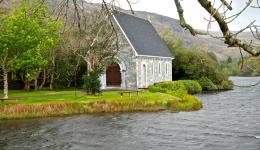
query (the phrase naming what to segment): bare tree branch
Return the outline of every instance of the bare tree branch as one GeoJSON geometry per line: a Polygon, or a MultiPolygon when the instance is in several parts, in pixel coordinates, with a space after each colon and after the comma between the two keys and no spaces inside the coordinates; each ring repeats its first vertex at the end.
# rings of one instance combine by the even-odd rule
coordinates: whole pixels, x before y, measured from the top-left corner
{"type": "Polygon", "coordinates": [[[129,6],[132,13],[133,15],[134,13],[134,12],[132,8],[131,4],[129,0],[125,0],[127,1],[129,6]]]}
{"type": "Polygon", "coordinates": [[[254,0],[248,0],[248,2],[247,2],[245,7],[239,12],[238,13],[231,16],[225,19],[232,19],[227,22],[228,23],[229,23],[233,21],[239,16],[250,6],[253,1],[254,0]]]}
{"type": "MultiPolygon", "coordinates": [[[[206,0],[198,0],[198,1],[203,8],[209,12],[207,13],[215,12],[217,12],[212,15],[217,22],[225,39],[225,43],[230,47],[239,47],[243,49],[245,51],[254,56],[259,56],[260,54],[259,46],[258,48],[255,48],[251,46],[251,45],[236,38],[230,31],[226,21],[222,18],[224,17],[220,15],[220,14],[212,5],[210,1],[206,0]]],[[[178,0],[174,0],[176,1],[178,0]]],[[[178,5],[177,3],[176,5],[178,5]]]]}
{"type": "Polygon", "coordinates": [[[230,4],[225,0],[219,0],[230,10],[232,10],[231,3],[232,5],[232,0],[230,4]]]}
{"type": "MultiPolygon", "coordinates": [[[[78,27],[80,31],[81,29],[81,19],[80,14],[78,8],[77,0],[73,0],[73,3],[76,15],[77,19],[78,27]]],[[[69,0],[67,0],[67,1],[68,1],[69,0]]]]}
{"type": "Polygon", "coordinates": [[[193,36],[197,35],[198,34],[203,35],[207,35],[207,33],[201,32],[194,29],[191,25],[187,24],[184,18],[184,14],[183,16],[184,11],[181,5],[179,0],[174,0],[175,2],[176,7],[179,15],[180,20],[180,24],[183,28],[188,29],[193,36]]]}

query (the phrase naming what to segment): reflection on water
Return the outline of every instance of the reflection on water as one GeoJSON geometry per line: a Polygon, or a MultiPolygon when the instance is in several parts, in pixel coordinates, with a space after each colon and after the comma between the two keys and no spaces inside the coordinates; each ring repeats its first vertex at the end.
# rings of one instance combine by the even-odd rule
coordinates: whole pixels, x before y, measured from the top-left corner
{"type": "MultiPolygon", "coordinates": [[[[21,150],[40,149],[86,149],[90,150],[95,149],[102,150],[145,150],[149,149],[158,150],[186,149],[209,150],[219,150],[223,149],[232,150],[260,150],[260,86],[246,88],[235,88],[235,90],[217,93],[202,94],[198,96],[204,103],[204,109],[194,112],[188,112],[172,113],[168,112],[150,113],[113,114],[99,115],[84,115],[60,118],[35,119],[31,120],[5,121],[0,121],[0,149],[17,149],[21,150]]],[[[238,85],[247,85],[260,80],[260,78],[237,78],[232,78],[238,85]]]]}

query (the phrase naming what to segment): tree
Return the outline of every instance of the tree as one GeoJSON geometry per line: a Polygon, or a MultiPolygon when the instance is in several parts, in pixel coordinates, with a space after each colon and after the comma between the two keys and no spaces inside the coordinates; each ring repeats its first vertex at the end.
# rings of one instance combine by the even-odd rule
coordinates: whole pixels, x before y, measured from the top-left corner
{"type": "Polygon", "coordinates": [[[41,55],[42,51],[48,50],[53,47],[58,40],[59,33],[58,31],[60,24],[46,17],[47,16],[46,5],[43,3],[38,3],[33,0],[30,6],[26,1],[22,1],[18,9],[13,10],[10,15],[6,15],[2,14],[2,25],[0,37],[0,58],[1,68],[3,73],[4,79],[4,98],[8,98],[8,73],[11,69],[13,71],[20,70],[25,71],[25,79],[29,80],[35,77],[41,68],[41,66],[45,64],[45,60],[41,55]]]}
{"type": "Polygon", "coordinates": [[[227,63],[232,63],[232,58],[229,56],[227,60],[227,63]]]}
{"type": "Polygon", "coordinates": [[[222,71],[215,56],[211,53],[208,53],[204,51],[196,49],[190,49],[184,48],[180,41],[173,38],[171,37],[175,37],[174,34],[170,34],[169,32],[164,36],[164,40],[171,51],[171,52],[175,54],[175,59],[173,59],[173,79],[189,79],[201,81],[203,89],[205,90],[228,89],[232,88],[233,84],[228,80],[228,76],[222,71]],[[211,88],[209,88],[209,85],[211,85],[211,88]]]}
{"type": "Polygon", "coordinates": [[[26,11],[28,14],[31,8],[36,8],[30,16],[28,16],[31,21],[35,22],[35,26],[30,30],[34,30],[34,34],[33,39],[34,37],[36,46],[23,53],[17,58],[12,61],[11,62],[12,69],[15,71],[19,70],[21,77],[25,84],[24,88],[26,91],[30,90],[30,81],[34,80],[35,82],[35,90],[39,89],[38,88],[37,79],[39,75],[47,64],[49,58],[43,55],[46,53],[56,45],[59,40],[59,29],[61,24],[57,21],[52,21],[54,20],[50,17],[45,17],[48,16],[47,11],[47,7],[44,3],[40,4],[35,2],[33,0],[31,6],[25,6],[26,11]]]}
{"type": "MultiPolygon", "coordinates": [[[[71,27],[63,33],[63,47],[71,52],[85,63],[87,67],[87,71],[86,76],[90,76],[96,79],[95,82],[99,82],[98,78],[103,72],[99,70],[104,70],[106,66],[110,64],[113,60],[115,55],[117,54],[118,48],[117,35],[109,19],[109,15],[104,8],[100,10],[96,10],[89,14],[80,14],[85,19],[77,24],[71,24],[71,27]]],[[[94,93],[99,91],[91,89],[91,94],[96,94],[94,93]]],[[[88,79],[83,81],[88,82],[88,79]]]]}
{"type": "MultiPolygon", "coordinates": [[[[249,7],[260,8],[260,4],[258,0],[256,0],[257,2],[257,6],[252,6],[252,4],[253,0],[249,0],[246,2],[246,6],[238,13],[234,15],[230,16],[226,16],[226,15],[228,11],[232,11],[232,0],[229,4],[229,2],[225,0],[218,0],[221,2],[221,6],[225,7],[223,12],[221,12],[220,7],[215,8],[215,0],[213,3],[209,0],[198,0],[198,3],[207,11],[210,16],[210,18],[208,21],[209,27],[212,22],[217,22],[223,35],[223,37],[218,37],[211,35],[213,37],[223,40],[225,44],[226,44],[230,47],[238,47],[242,49],[248,53],[254,56],[259,56],[260,54],[260,45],[256,46],[249,42],[242,41],[241,39],[237,38],[238,35],[247,29],[250,29],[254,37],[258,40],[260,40],[259,27],[259,26],[254,24],[255,21],[251,22],[247,27],[242,29],[235,33],[232,33],[229,28],[228,24],[234,20],[240,15],[249,7]]],[[[184,10],[181,5],[180,0],[174,0],[179,16],[180,21],[180,25],[184,28],[190,31],[190,32],[193,36],[201,34],[202,35],[210,35],[210,34],[207,29],[207,32],[202,32],[195,29],[185,21],[184,15],[184,10]]]]}

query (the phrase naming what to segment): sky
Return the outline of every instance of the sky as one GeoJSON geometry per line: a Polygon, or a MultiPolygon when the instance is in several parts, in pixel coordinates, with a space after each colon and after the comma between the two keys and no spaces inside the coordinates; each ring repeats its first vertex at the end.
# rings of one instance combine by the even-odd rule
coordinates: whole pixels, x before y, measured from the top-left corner
{"type": "MultiPolygon", "coordinates": [[[[174,2],[174,0],[130,0],[132,3],[131,7],[132,5],[133,10],[152,12],[155,13],[170,17],[172,18],[179,19],[177,11],[174,2]]],[[[181,3],[184,9],[184,16],[186,20],[186,22],[193,26],[195,29],[199,29],[206,30],[207,28],[208,23],[206,22],[204,18],[209,18],[209,14],[201,7],[197,0],[181,0],[181,3]]],[[[256,9],[257,8],[249,8],[239,17],[236,20],[229,24],[230,28],[230,30],[235,31],[245,27],[250,23],[255,20],[256,20],[256,24],[260,25],[260,8],[256,9]]],[[[229,15],[235,14],[241,10],[244,7],[247,0],[233,0],[232,4],[233,10],[229,15]]],[[[117,0],[115,5],[119,6],[124,9],[129,9],[129,7],[126,1],[127,0],[117,0]]],[[[219,28],[217,24],[212,24],[210,30],[213,31],[219,31],[219,28]]],[[[101,3],[102,0],[87,0],[87,1],[95,3],[101,3]]],[[[219,6],[219,3],[215,3],[218,4],[215,6],[219,6]]],[[[218,2],[221,0],[216,0],[216,2],[218,2]]],[[[110,0],[105,1],[110,2],[110,0]]]]}

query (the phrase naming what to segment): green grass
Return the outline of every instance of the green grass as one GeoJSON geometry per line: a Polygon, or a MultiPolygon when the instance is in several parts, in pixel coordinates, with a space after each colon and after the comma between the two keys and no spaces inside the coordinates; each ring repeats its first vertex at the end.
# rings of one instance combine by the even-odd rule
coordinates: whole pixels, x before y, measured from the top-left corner
{"type": "MultiPolygon", "coordinates": [[[[78,90],[75,97],[75,92],[70,90],[64,91],[34,91],[30,92],[18,91],[10,91],[9,96],[10,98],[17,97],[21,98],[17,101],[10,101],[0,102],[0,119],[12,119],[33,118],[37,117],[58,116],[84,113],[123,112],[150,111],[170,110],[181,111],[190,111],[197,110],[202,108],[202,103],[196,99],[196,97],[189,95],[179,97],[168,94],[156,92],[154,93],[148,91],[144,91],[138,95],[136,93],[132,93],[130,98],[128,94],[125,94],[122,98],[118,91],[110,92],[103,92],[103,94],[99,96],[90,96],[78,90]]],[[[2,97],[1,93],[0,97],[2,97]]]]}

